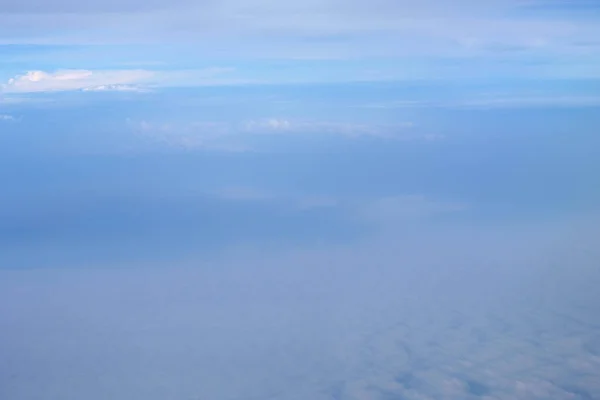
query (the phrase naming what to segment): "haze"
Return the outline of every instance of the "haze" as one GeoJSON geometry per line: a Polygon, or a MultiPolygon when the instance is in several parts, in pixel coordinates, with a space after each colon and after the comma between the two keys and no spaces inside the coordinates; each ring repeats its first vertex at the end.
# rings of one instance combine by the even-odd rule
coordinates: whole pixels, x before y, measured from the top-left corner
{"type": "Polygon", "coordinates": [[[600,399],[600,40],[600,4],[585,0],[423,1],[205,1],[201,0],[76,2],[69,0],[0,0],[0,400],[257,400],[600,399]]]}

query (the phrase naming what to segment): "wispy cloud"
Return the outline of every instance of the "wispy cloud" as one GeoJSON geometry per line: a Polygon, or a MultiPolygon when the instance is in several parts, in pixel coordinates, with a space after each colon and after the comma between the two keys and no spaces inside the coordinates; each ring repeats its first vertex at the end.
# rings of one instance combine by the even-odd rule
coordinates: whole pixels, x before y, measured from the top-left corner
{"type": "Polygon", "coordinates": [[[230,124],[219,122],[197,122],[184,124],[170,123],[156,123],[145,121],[135,121],[129,120],[127,123],[131,130],[140,137],[155,143],[161,144],[171,148],[175,148],[188,150],[199,149],[207,149],[211,150],[239,152],[248,151],[249,148],[238,143],[233,143],[224,139],[231,136],[232,132],[230,124]]]}
{"type": "Polygon", "coordinates": [[[81,70],[61,70],[53,72],[38,71],[29,71],[24,74],[16,76],[1,86],[2,90],[6,93],[46,92],[59,91],[82,90],[102,87],[106,88],[115,87],[146,81],[154,75],[153,72],[144,70],[123,70],[103,71],[81,70]]]}
{"type": "Polygon", "coordinates": [[[208,193],[221,199],[244,202],[257,202],[280,203],[300,209],[338,207],[345,210],[349,215],[353,215],[359,219],[386,228],[401,222],[420,220],[441,215],[462,212],[469,209],[469,205],[461,202],[439,200],[423,195],[402,194],[393,196],[379,197],[372,196],[368,197],[338,197],[326,194],[302,194],[284,193],[247,186],[230,186],[208,193]]]}
{"type": "Polygon", "coordinates": [[[150,89],[143,87],[132,85],[101,85],[99,86],[87,87],[83,89],[83,91],[90,92],[139,92],[137,93],[145,92],[149,92],[150,89]]]}
{"type": "Polygon", "coordinates": [[[361,105],[355,107],[369,109],[382,109],[433,108],[469,109],[536,108],[577,108],[600,107],[600,97],[593,95],[538,95],[517,94],[513,95],[479,95],[465,96],[461,99],[437,100],[422,101],[418,100],[401,100],[361,105]]]}
{"type": "Polygon", "coordinates": [[[0,92],[9,93],[19,93],[54,92],[80,90],[88,92],[147,92],[156,87],[179,87],[240,85],[260,82],[254,80],[238,78],[231,75],[236,69],[228,67],[209,67],[194,69],[159,71],[136,69],[97,70],[85,69],[66,69],[50,72],[39,70],[32,70],[15,76],[0,86],[0,92]]]}
{"type": "Polygon", "coordinates": [[[198,148],[229,148],[232,141],[238,144],[232,147],[238,150],[242,148],[249,150],[246,146],[239,147],[240,142],[246,142],[254,136],[273,135],[332,135],[353,138],[366,137],[370,136],[385,139],[412,140],[429,140],[440,139],[440,136],[412,132],[413,123],[408,122],[389,125],[317,121],[308,121],[280,118],[267,118],[235,122],[222,122],[206,121],[182,123],[160,123],[145,121],[128,121],[129,127],[137,134],[153,141],[163,143],[169,146],[189,149],[198,148]]]}
{"type": "MultiPolygon", "coordinates": [[[[579,18],[573,13],[552,14],[552,19],[538,10],[556,7],[557,2],[511,0],[478,2],[467,0],[450,3],[441,0],[411,1],[407,0],[345,1],[340,0],[291,2],[225,0],[217,3],[200,0],[181,0],[167,3],[155,1],[143,2],[136,0],[110,1],[102,5],[84,6],[75,2],[30,0],[25,2],[12,1],[0,7],[0,43],[104,44],[175,43],[200,45],[204,54],[282,57],[291,58],[316,56],[330,58],[335,55],[346,58],[369,55],[432,55],[455,56],[526,54],[573,54],[583,51],[577,44],[599,36],[600,28],[595,18],[579,18]],[[531,12],[533,4],[539,12],[531,12]],[[266,42],[265,37],[278,38],[266,42]]],[[[571,6],[561,3],[560,10],[575,10],[578,3],[570,2],[571,6]]]]}
{"type": "Polygon", "coordinates": [[[17,120],[14,116],[6,114],[0,114],[0,122],[4,121],[5,122],[14,122],[17,120]]]}
{"type": "Polygon", "coordinates": [[[294,120],[282,118],[268,118],[264,119],[246,121],[242,125],[242,130],[246,132],[261,134],[295,133],[300,134],[330,134],[341,135],[350,137],[369,136],[390,137],[400,136],[409,129],[415,126],[412,122],[399,123],[391,125],[350,123],[321,121],[312,121],[294,120]]]}
{"type": "Polygon", "coordinates": [[[0,91],[7,93],[25,93],[71,91],[80,90],[88,92],[108,91],[117,92],[145,92],[150,91],[152,87],[179,87],[225,85],[236,85],[253,83],[249,80],[236,79],[229,76],[235,69],[227,67],[209,67],[199,69],[158,71],[139,69],[97,70],[85,69],[64,69],[51,72],[40,70],[32,70],[15,76],[0,86],[0,91]]]}
{"type": "Polygon", "coordinates": [[[496,97],[483,97],[456,103],[451,107],[462,108],[484,109],[501,108],[536,108],[540,107],[549,108],[569,108],[573,107],[577,108],[586,107],[600,107],[600,96],[500,96],[496,97]]]}

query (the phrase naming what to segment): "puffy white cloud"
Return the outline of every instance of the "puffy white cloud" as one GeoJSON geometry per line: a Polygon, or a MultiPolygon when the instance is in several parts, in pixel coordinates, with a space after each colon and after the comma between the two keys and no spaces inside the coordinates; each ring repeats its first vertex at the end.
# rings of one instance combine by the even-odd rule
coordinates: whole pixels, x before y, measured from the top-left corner
{"type": "Polygon", "coordinates": [[[68,69],[52,72],[48,72],[37,70],[27,72],[9,79],[7,83],[1,86],[3,92],[12,93],[43,92],[81,90],[97,88],[117,88],[136,83],[147,81],[154,76],[154,72],[143,70],[80,70],[68,69]]]}

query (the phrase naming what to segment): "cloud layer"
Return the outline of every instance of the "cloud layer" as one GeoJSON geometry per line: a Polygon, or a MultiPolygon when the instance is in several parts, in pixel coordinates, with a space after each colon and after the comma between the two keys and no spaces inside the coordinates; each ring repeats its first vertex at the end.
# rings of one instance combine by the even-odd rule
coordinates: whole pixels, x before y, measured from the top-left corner
{"type": "Polygon", "coordinates": [[[343,1],[339,0],[292,2],[284,3],[266,0],[212,2],[201,0],[182,0],[166,4],[157,1],[143,2],[135,0],[102,2],[90,5],[62,0],[45,1],[29,0],[25,2],[11,1],[0,6],[0,42],[10,43],[29,42],[64,44],[101,43],[178,43],[199,44],[212,54],[277,55],[285,57],[326,56],[354,57],[363,55],[430,55],[463,56],[483,55],[518,56],[523,53],[534,54],[597,54],[599,46],[593,39],[600,36],[597,21],[583,16],[580,5],[590,5],[585,2],[560,3],[546,0],[524,2],[519,0],[478,2],[466,0],[450,4],[439,0],[429,0],[420,2],[380,0],[369,2],[362,0],[343,1]],[[562,9],[560,14],[550,14],[555,9],[562,9]],[[351,52],[343,50],[352,44],[351,52]]]}
{"type": "Polygon", "coordinates": [[[164,266],[116,268],[13,271],[0,269],[0,321],[4,327],[0,349],[6,362],[0,363],[0,392],[4,398],[17,399],[47,397],[71,400],[133,399],[161,400],[167,397],[192,399],[377,400],[400,398],[411,400],[588,400],[600,396],[600,347],[597,306],[600,275],[596,267],[598,222],[589,220],[577,235],[557,246],[556,238],[567,238],[573,223],[494,229],[460,227],[446,232],[434,229],[387,238],[388,242],[362,243],[347,247],[265,254],[263,249],[233,252],[211,263],[191,262],[176,268],[172,262],[164,266]]]}
{"type": "Polygon", "coordinates": [[[111,89],[116,89],[126,87],[122,85],[148,81],[153,75],[151,71],[137,70],[93,71],[93,70],[60,70],[55,72],[33,71],[29,71],[23,74],[10,79],[0,87],[6,93],[49,92],[49,91],[90,90],[98,90],[98,88],[111,89]]]}
{"type": "Polygon", "coordinates": [[[41,70],[33,70],[14,76],[0,86],[0,92],[11,93],[55,92],[80,90],[90,92],[148,92],[151,86],[196,86],[227,85],[247,83],[230,77],[234,69],[222,67],[211,67],[202,69],[186,70],[157,71],[140,69],[126,69],[110,70],[98,69],[94,70],[84,69],[64,69],[50,72],[41,70]]]}
{"type": "Polygon", "coordinates": [[[435,135],[412,132],[413,124],[409,122],[386,125],[382,124],[370,124],[299,120],[284,118],[267,118],[237,122],[204,121],[185,123],[161,123],[129,120],[128,123],[133,132],[144,138],[157,142],[166,144],[171,147],[189,149],[216,149],[236,151],[246,151],[251,149],[242,144],[250,139],[273,135],[280,137],[291,136],[326,136],[330,135],[351,138],[372,137],[384,139],[405,140],[423,140],[427,141],[443,139],[442,135],[435,135]],[[238,144],[232,146],[232,140],[238,144]]]}

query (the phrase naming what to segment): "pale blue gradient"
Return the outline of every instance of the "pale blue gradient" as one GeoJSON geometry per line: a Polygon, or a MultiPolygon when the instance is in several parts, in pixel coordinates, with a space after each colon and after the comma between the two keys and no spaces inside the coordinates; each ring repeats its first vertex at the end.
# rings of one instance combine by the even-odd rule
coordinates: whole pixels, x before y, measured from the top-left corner
{"type": "Polygon", "coordinates": [[[77,2],[70,0],[8,0],[0,4],[0,400],[167,400],[389,400],[393,399],[584,400],[600,398],[600,177],[600,7],[593,1],[532,0],[476,1],[403,0],[278,2],[266,0],[208,2],[202,0],[77,2]]]}

